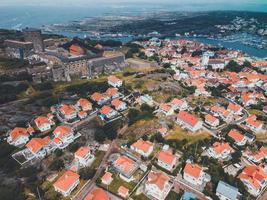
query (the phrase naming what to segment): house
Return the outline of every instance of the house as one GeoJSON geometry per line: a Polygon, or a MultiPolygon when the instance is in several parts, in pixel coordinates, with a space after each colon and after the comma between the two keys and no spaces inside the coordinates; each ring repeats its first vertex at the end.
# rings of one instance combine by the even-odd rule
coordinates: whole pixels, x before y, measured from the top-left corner
{"type": "Polygon", "coordinates": [[[187,129],[190,131],[194,132],[202,128],[202,121],[197,117],[196,116],[189,113],[185,111],[180,111],[177,116],[176,121],[178,124],[187,129]]]}
{"type": "Polygon", "coordinates": [[[118,188],[118,192],[119,196],[124,197],[122,198],[126,198],[129,194],[129,189],[125,188],[127,187],[121,186],[118,188]]]}
{"type": "Polygon", "coordinates": [[[105,93],[106,95],[107,96],[111,99],[119,98],[120,97],[120,93],[119,93],[117,88],[111,87],[113,88],[108,88],[105,93]]]}
{"type": "Polygon", "coordinates": [[[102,183],[106,185],[110,185],[113,180],[112,175],[112,173],[108,172],[104,172],[106,173],[102,176],[101,181],[102,183]]]}
{"type": "Polygon", "coordinates": [[[75,154],[75,158],[78,162],[80,167],[81,166],[84,167],[88,166],[92,163],[95,158],[93,154],[91,153],[91,149],[88,147],[81,147],[75,152],[74,156],[75,154]]]}
{"type": "Polygon", "coordinates": [[[71,127],[61,125],[63,126],[58,126],[53,132],[53,133],[55,137],[53,141],[55,142],[58,147],[58,148],[62,149],[66,147],[71,143],[73,142],[75,138],[74,133],[71,127]]]}
{"type": "Polygon", "coordinates": [[[109,97],[103,94],[96,92],[92,94],[90,98],[99,105],[102,105],[108,102],[110,99],[109,97]]]}
{"type": "Polygon", "coordinates": [[[164,138],[168,133],[168,129],[166,127],[162,127],[158,129],[157,132],[160,133],[164,138]]]}
{"type": "Polygon", "coordinates": [[[227,109],[227,110],[233,114],[234,115],[241,115],[242,114],[242,110],[243,110],[241,106],[237,104],[231,103],[229,103],[227,109]]]}
{"type": "Polygon", "coordinates": [[[205,183],[206,182],[210,181],[210,179],[200,166],[196,164],[187,163],[183,171],[183,178],[191,184],[196,185],[201,185],[205,183]]]}
{"type": "Polygon", "coordinates": [[[149,196],[152,196],[153,199],[162,200],[164,200],[170,191],[172,186],[170,182],[170,179],[168,175],[161,171],[151,171],[148,175],[145,184],[144,193],[149,196]]]}
{"type": "Polygon", "coordinates": [[[110,198],[107,192],[101,188],[96,188],[94,189],[86,196],[84,200],[110,200],[110,198]]]}
{"type": "Polygon", "coordinates": [[[186,110],[188,109],[188,105],[186,101],[182,99],[180,99],[174,98],[170,103],[171,106],[173,110],[179,110],[181,111],[186,110]]]}
{"type": "Polygon", "coordinates": [[[173,154],[171,150],[163,150],[159,152],[157,156],[157,164],[161,167],[169,171],[172,171],[174,168],[177,162],[177,157],[174,155],[173,154]]]}
{"type": "Polygon", "coordinates": [[[260,121],[258,121],[256,115],[254,115],[250,116],[246,121],[246,124],[248,128],[249,128],[253,131],[255,132],[259,132],[263,130],[263,123],[260,121]]]}
{"type": "Polygon", "coordinates": [[[110,107],[105,105],[100,109],[100,114],[104,115],[105,117],[109,119],[113,118],[118,115],[117,111],[116,111],[110,107]]]}
{"type": "Polygon", "coordinates": [[[152,143],[149,141],[144,141],[143,139],[139,139],[138,141],[132,144],[130,148],[134,151],[145,157],[148,157],[153,151],[153,143],[152,143]]]}
{"type": "Polygon", "coordinates": [[[56,191],[60,193],[65,197],[69,195],[70,195],[71,192],[78,186],[79,182],[79,176],[78,174],[74,172],[69,170],[70,171],[66,171],[53,185],[55,190],[56,191]]]}
{"type": "Polygon", "coordinates": [[[82,112],[83,111],[87,111],[85,112],[92,110],[92,105],[88,100],[84,98],[80,98],[77,102],[76,105],[77,107],[81,107],[82,112]]]}
{"type": "Polygon", "coordinates": [[[249,160],[255,163],[260,163],[263,161],[261,160],[267,159],[267,147],[262,146],[259,150],[255,152],[247,151],[246,151],[242,154],[249,159],[247,160],[249,160]]]}
{"type": "Polygon", "coordinates": [[[77,116],[77,111],[73,105],[64,104],[62,105],[61,106],[59,110],[62,115],[64,119],[69,120],[75,119],[77,116]]]}
{"type": "Polygon", "coordinates": [[[50,153],[49,150],[49,145],[51,144],[51,140],[49,136],[44,137],[46,138],[32,138],[26,145],[27,149],[33,154],[35,158],[42,158],[46,156],[46,155],[50,153]]]}
{"type": "Polygon", "coordinates": [[[119,173],[121,178],[127,182],[134,180],[133,176],[132,176],[135,171],[137,170],[138,166],[138,164],[133,160],[128,157],[123,155],[124,156],[120,156],[114,161],[113,166],[115,170],[119,173]]]}
{"type": "Polygon", "coordinates": [[[242,146],[246,144],[247,142],[247,138],[242,134],[235,129],[232,129],[228,134],[228,136],[234,140],[235,144],[239,145],[237,146],[242,146]]]}
{"type": "Polygon", "coordinates": [[[41,117],[38,117],[34,120],[35,124],[40,131],[43,132],[50,130],[52,125],[54,125],[54,122],[49,120],[47,117],[39,116],[41,117]]]}
{"type": "Polygon", "coordinates": [[[225,59],[209,59],[208,64],[209,67],[210,65],[212,69],[215,70],[220,69],[224,69],[226,64],[224,60],[225,59]]]}
{"type": "Polygon", "coordinates": [[[111,75],[108,77],[108,84],[114,87],[118,87],[117,88],[122,86],[123,82],[123,81],[116,77],[117,76],[111,75]]]}
{"type": "Polygon", "coordinates": [[[219,119],[210,114],[206,114],[205,117],[205,123],[206,123],[212,127],[216,127],[219,126],[219,119]]]}
{"type": "Polygon", "coordinates": [[[267,184],[267,173],[259,166],[253,165],[249,165],[245,167],[239,175],[238,178],[243,182],[247,189],[249,193],[253,195],[254,196],[258,196],[262,190],[267,184]]]}
{"type": "Polygon", "coordinates": [[[139,102],[137,103],[141,104],[139,105],[146,104],[152,107],[153,105],[154,107],[154,101],[152,97],[147,94],[140,96],[137,101],[139,102]]]}
{"type": "Polygon", "coordinates": [[[81,119],[85,119],[88,115],[87,112],[83,111],[81,111],[78,113],[78,117],[81,119]]]}
{"type": "Polygon", "coordinates": [[[114,106],[117,111],[122,111],[127,109],[127,107],[126,103],[122,101],[119,99],[115,99],[111,101],[111,105],[114,106]]]}
{"type": "Polygon", "coordinates": [[[161,103],[159,106],[159,112],[161,112],[165,114],[166,116],[171,115],[175,112],[173,111],[172,107],[165,103],[161,103]]]}
{"type": "Polygon", "coordinates": [[[26,144],[29,140],[30,135],[27,130],[26,128],[17,127],[13,129],[9,134],[8,139],[7,137],[7,142],[11,145],[18,146],[26,144]]]}
{"type": "Polygon", "coordinates": [[[238,192],[238,188],[232,186],[222,181],[219,181],[219,182],[216,189],[216,196],[221,200],[236,200],[240,199],[241,194],[238,192]]]}
{"type": "Polygon", "coordinates": [[[221,114],[220,112],[220,116],[224,121],[228,122],[231,122],[233,118],[233,114],[229,111],[224,109],[225,110],[222,110],[221,114]]]}
{"type": "Polygon", "coordinates": [[[209,148],[208,152],[210,156],[216,159],[220,159],[220,160],[229,158],[231,157],[231,153],[235,152],[234,151],[233,148],[228,144],[230,143],[223,142],[219,143],[221,142],[216,142],[209,148]]]}

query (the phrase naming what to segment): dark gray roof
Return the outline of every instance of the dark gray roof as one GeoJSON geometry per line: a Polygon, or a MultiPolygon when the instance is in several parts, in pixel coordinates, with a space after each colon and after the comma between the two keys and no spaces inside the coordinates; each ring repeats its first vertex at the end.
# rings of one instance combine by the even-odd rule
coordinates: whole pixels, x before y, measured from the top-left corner
{"type": "Polygon", "coordinates": [[[239,194],[238,189],[222,181],[219,181],[216,191],[216,193],[218,193],[224,196],[225,197],[226,197],[230,200],[236,200],[239,194]]]}

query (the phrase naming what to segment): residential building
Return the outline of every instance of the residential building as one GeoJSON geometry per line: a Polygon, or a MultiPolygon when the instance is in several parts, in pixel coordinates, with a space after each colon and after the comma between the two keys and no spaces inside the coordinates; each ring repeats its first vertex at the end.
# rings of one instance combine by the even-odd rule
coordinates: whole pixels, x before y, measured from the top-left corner
{"type": "Polygon", "coordinates": [[[161,103],[159,106],[159,111],[165,114],[166,116],[171,115],[175,112],[173,111],[172,107],[165,103],[161,103]]]}
{"type": "Polygon", "coordinates": [[[173,110],[179,110],[181,111],[186,110],[188,109],[188,105],[186,101],[182,99],[180,99],[174,98],[170,103],[171,106],[173,110]]]}
{"type": "Polygon", "coordinates": [[[55,137],[53,140],[56,144],[58,148],[62,149],[66,147],[71,143],[73,142],[75,138],[74,133],[71,127],[61,125],[63,126],[58,126],[53,132],[53,133],[55,137]]]}
{"type": "Polygon", "coordinates": [[[216,127],[219,126],[219,119],[210,114],[206,114],[205,117],[205,123],[206,123],[212,127],[216,127]]]}
{"type": "Polygon", "coordinates": [[[115,99],[111,101],[111,105],[114,106],[117,111],[122,111],[127,109],[127,107],[126,103],[122,101],[119,99],[115,99]]]}
{"type": "Polygon", "coordinates": [[[119,93],[117,88],[111,87],[113,88],[108,88],[105,93],[106,95],[107,96],[111,99],[119,98],[121,94],[119,93]]]}
{"type": "Polygon", "coordinates": [[[253,131],[255,132],[259,132],[263,130],[263,122],[257,120],[257,119],[256,115],[254,115],[250,116],[246,121],[246,124],[248,128],[249,128],[253,131]]]}
{"type": "Polygon", "coordinates": [[[7,137],[7,142],[11,145],[18,146],[26,144],[29,140],[30,135],[27,130],[26,128],[17,127],[13,129],[9,134],[8,139],[7,137]]]}
{"type": "Polygon", "coordinates": [[[147,182],[146,180],[145,184],[144,193],[145,191],[146,195],[151,196],[156,199],[159,200],[164,200],[170,191],[172,186],[170,182],[170,179],[168,175],[161,171],[152,171],[148,174],[147,178],[147,182]]]}
{"type": "Polygon", "coordinates": [[[236,200],[240,199],[241,195],[238,191],[238,188],[232,186],[222,181],[219,181],[219,182],[216,189],[216,196],[221,200],[236,200]]]}
{"type": "Polygon", "coordinates": [[[235,129],[232,129],[228,134],[228,136],[234,140],[235,144],[237,144],[239,146],[244,146],[247,142],[247,138],[245,136],[235,129]]]}
{"type": "Polygon", "coordinates": [[[189,113],[185,111],[180,111],[177,116],[176,121],[178,124],[187,129],[190,131],[195,132],[198,130],[200,130],[202,127],[202,121],[197,117],[196,116],[189,113]]]}
{"type": "Polygon", "coordinates": [[[32,154],[33,154],[35,158],[42,158],[49,154],[50,153],[49,148],[50,143],[51,145],[51,140],[49,136],[44,137],[46,138],[32,138],[26,145],[27,149],[29,149],[32,154]]]}
{"type": "Polygon", "coordinates": [[[164,138],[168,133],[168,129],[166,127],[162,127],[157,130],[159,134],[160,133],[164,138]]]}
{"type": "Polygon", "coordinates": [[[88,111],[92,110],[92,105],[88,100],[84,98],[80,98],[77,102],[76,105],[77,107],[81,107],[81,110],[84,111],[88,111]]]}
{"type": "Polygon", "coordinates": [[[259,166],[253,165],[249,165],[245,167],[239,175],[238,178],[243,182],[247,189],[249,193],[253,195],[254,196],[258,196],[262,190],[267,184],[267,173],[259,166]]]}
{"type": "Polygon", "coordinates": [[[223,142],[219,143],[221,142],[216,142],[209,148],[208,152],[210,156],[216,159],[220,159],[220,160],[224,159],[231,158],[231,153],[235,152],[234,151],[233,148],[228,144],[230,143],[223,142]]]}
{"type": "Polygon", "coordinates": [[[78,174],[74,172],[69,170],[70,171],[66,171],[53,185],[55,190],[56,191],[60,193],[65,197],[69,196],[72,191],[78,186],[79,182],[79,176],[78,174]]]}
{"type": "Polygon", "coordinates": [[[109,119],[113,118],[117,116],[118,112],[113,109],[109,106],[104,105],[100,110],[100,114],[103,115],[108,119],[109,119]]]}
{"type": "Polygon", "coordinates": [[[177,162],[177,157],[174,155],[173,154],[171,150],[163,150],[159,152],[157,156],[157,164],[161,167],[169,171],[172,171],[174,168],[177,162]]]}
{"type": "Polygon", "coordinates": [[[249,159],[247,160],[249,160],[255,163],[260,163],[265,159],[267,159],[267,147],[263,146],[259,149],[259,150],[255,152],[247,151],[243,152],[243,155],[249,159]]]}
{"type": "Polygon", "coordinates": [[[101,181],[102,183],[106,185],[110,185],[113,180],[112,175],[112,173],[108,172],[104,172],[106,173],[102,176],[101,181]]]}
{"type": "Polygon", "coordinates": [[[75,153],[75,159],[78,161],[79,165],[79,166],[84,167],[88,166],[92,163],[95,158],[91,151],[92,150],[88,147],[80,147],[75,153]]]}
{"type": "Polygon", "coordinates": [[[152,143],[149,141],[144,141],[143,139],[139,139],[138,141],[132,144],[130,148],[134,151],[145,157],[148,157],[153,151],[153,143],[152,143]]]}
{"type": "Polygon", "coordinates": [[[88,115],[86,111],[81,111],[78,113],[78,117],[81,119],[85,119],[88,115]]]}
{"type": "Polygon", "coordinates": [[[119,196],[120,196],[124,198],[128,197],[129,193],[129,189],[125,188],[127,187],[121,186],[118,188],[118,192],[119,196]]]}
{"type": "Polygon", "coordinates": [[[123,82],[123,81],[116,77],[117,76],[112,75],[108,77],[108,84],[114,87],[118,87],[117,88],[122,86],[123,82]]]}
{"type": "Polygon", "coordinates": [[[72,105],[63,104],[62,106],[61,104],[60,110],[59,108],[61,114],[63,115],[64,119],[69,120],[71,120],[77,118],[77,115],[78,113],[74,106],[72,105]]]}
{"type": "Polygon", "coordinates": [[[34,120],[35,124],[40,131],[43,132],[50,130],[52,125],[54,125],[54,122],[49,120],[47,117],[39,116],[41,117],[38,117],[34,120]]]}
{"type": "Polygon", "coordinates": [[[102,105],[108,102],[110,99],[109,97],[103,94],[96,92],[92,94],[90,98],[99,105],[102,105]]]}
{"type": "Polygon", "coordinates": [[[110,198],[107,192],[101,188],[96,188],[94,189],[86,196],[84,200],[110,200],[110,198]]]}
{"type": "Polygon", "coordinates": [[[242,113],[243,108],[239,105],[238,104],[230,103],[229,102],[227,109],[229,111],[234,115],[241,115],[242,113]]]}
{"type": "Polygon", "coordinates": [[[196,185],[201,185],[205,183],[206,182],[210,181],[210,180],[206,174],[200,166],[196,164],[187,163],[183,171],[183,178],[191,184],[196,185]]]}

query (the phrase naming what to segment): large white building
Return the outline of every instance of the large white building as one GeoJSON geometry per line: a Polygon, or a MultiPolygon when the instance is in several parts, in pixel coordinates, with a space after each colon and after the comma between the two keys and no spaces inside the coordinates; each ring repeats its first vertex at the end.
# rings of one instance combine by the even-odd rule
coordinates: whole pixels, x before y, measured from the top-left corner
{"type": "Polygon", "coordinates": [[[183,178],[190,183],[194,185],[201,185],[205,183],[206,182],[210,181],[207,175],[199,165],[195,164],[187,163],[184,169],[183,174],[183,178]]]}
{"type": "Polygon", "coordinates": [[[75,153],[75,159],[78,161],[79,165],[79,166],[84,167],[88,166],[92,163],[95,158],[93,154],[91,153],[91,149],[88,147],[80,147],[75,153]]]}
{"type": "Polygon", "coordinates": [[[176,121],[176,122],[184,128],[190,130],[188,131],[196,132],[196,131],[201,129],[202,127],[202,121],[197,117],[196,116],[184,111],[180,111],[177,116],[176,121]]]}
{"type": "Polygon", "coordinates": [[[153,151],[153,146],[155,145],[149,141],[144,141],[143,139],[139,139],[138,141],[132,144],[130,148],[134,151],[145,157],[148,157],[153,151]]]}

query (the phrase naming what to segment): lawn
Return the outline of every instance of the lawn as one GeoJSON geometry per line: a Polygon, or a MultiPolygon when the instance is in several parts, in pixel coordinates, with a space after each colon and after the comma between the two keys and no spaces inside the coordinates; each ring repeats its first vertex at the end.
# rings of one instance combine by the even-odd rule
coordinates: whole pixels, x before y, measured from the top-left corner
{"type": "Polygon", "coordinates": [[[139,194],[141,195],[133,196],[133,199],[135,200],[148,200],[150,199],[143,194],[139,194]]]}
{"type": "Polygon", "coordinates": [[[196,142],[200,140],[203,140],[210,137],[210,134],[206,132],[190,133],[183,129],[179,126],[175,125],[173,129],[174,130],[169,131],[169,135],[165,138],[168,140],[182,140],[186,139],[188,142],[188,144],[191,144],[196,142]]]}
{"type": "Polygon", "coordinates": [[[265,114],[261,111],[256,109],[250,109],[248,110],[249,114],[254,115],[263,115],[265,114]]]}
{"type": "Polygon", "coordinates": [[[95,159],[92,165],[91,166],[92,169],[94,169],[98,168],[101,163],[102,160],[105,154],[105,152],[103,151],[97,151],[95,155],[95,159]]]}
{"type": "Polygon", "coordinates": [[[267,131],[263,132],[256,134],[256,139],[260,141],[262,141],[267,140],[267,131]]]}

